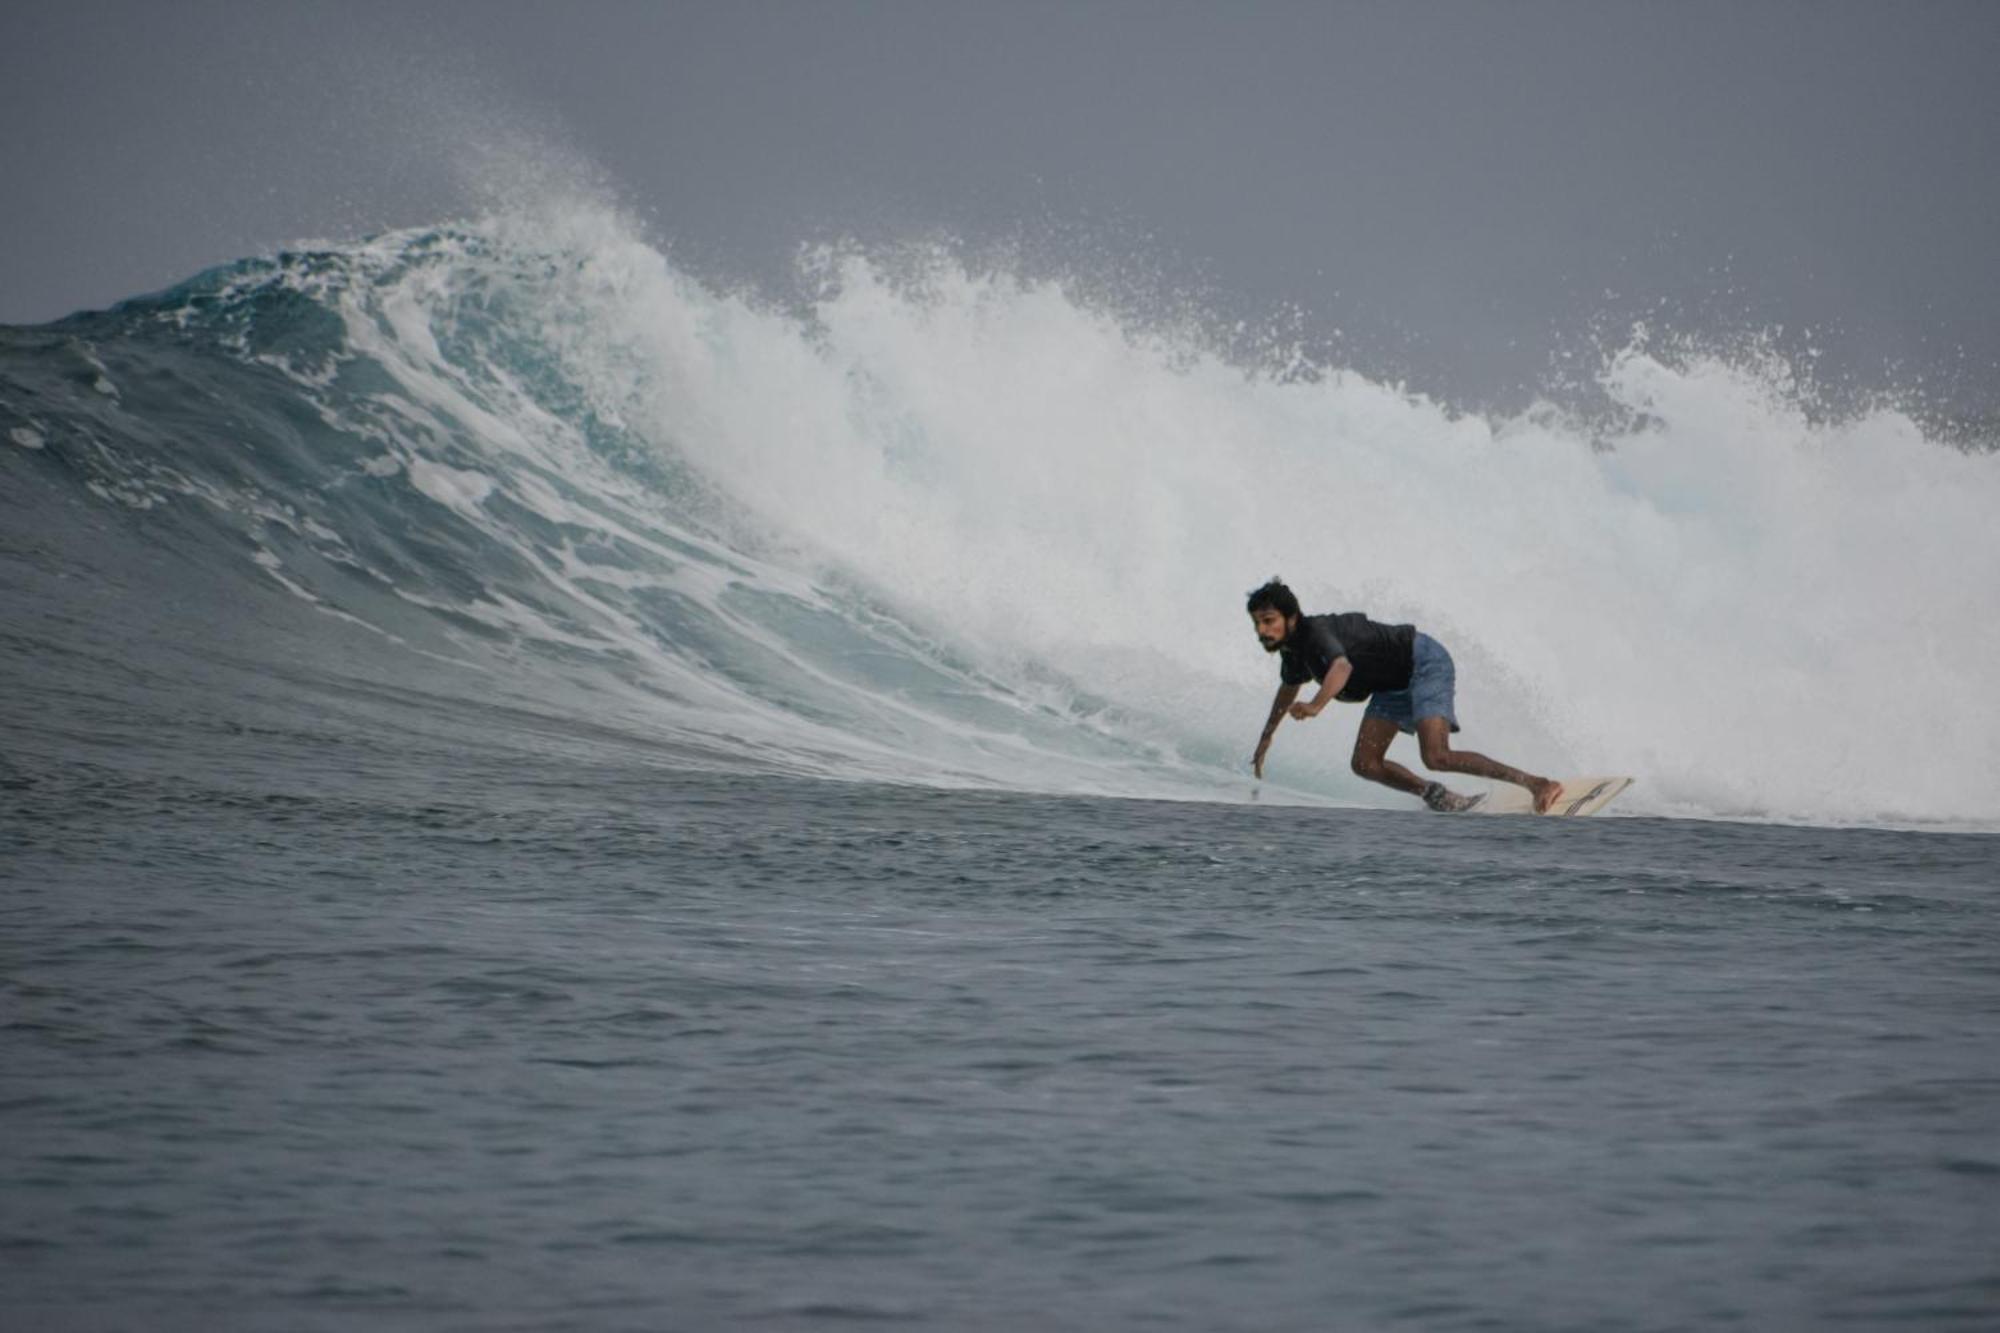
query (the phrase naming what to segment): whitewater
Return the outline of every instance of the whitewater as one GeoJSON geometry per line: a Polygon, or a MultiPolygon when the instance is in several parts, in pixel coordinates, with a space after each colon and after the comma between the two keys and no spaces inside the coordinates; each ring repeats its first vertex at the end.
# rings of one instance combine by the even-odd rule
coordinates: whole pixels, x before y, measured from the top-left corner
{"type": "Polygon", "coordinates": [[[1835,407],[1776,345],[1633,329],[1582,386],[1509,413],[1457,405],[1108,282],[934,244],[805,251],[795,293],[736,290],[690,272],[614,207],[566,198],[454,223],[246,258],[112,308],[0,333],[0,1303],[33,1329],[804,1330],[882,1321],[940,1330],[1631,1330],[1993,1327],[2000,1319],[2000,1094],[1992,1037],[2000,1006],[2000,716],[1985,686],[2000,639],[2000,454],[1938,438],[1894,391],[1835,407]],[[1278,674],[1251,634],[1243,595],[1276,572],[1314,609],[1416,623],[1455,654],[1464,744],[1549,773],[1628,772],[1639,781],[1605,817],[1449,819],[1350,775],[1353,708],[1281,730],[1263,784],[1246,764],[1278,674]]]}
{"type": "MultiPolygon", "coordinates": [[[[203,530],[209,578],[280,587],[328,621],[490,676],[595,680],[607,723],[711,741],[779,770],[1047,791],[1238,798],[1274,671],[1246,629],[1242,591],[1281,572],[1313,609],[1359,609],[1432,632],[1458,656],[1468,741],[1545,772],[1631,772],[1633,812],[1814,822],[1991,826],[2000,794],[2000,716],[1980,686],[2000,644],[1996,457],[1935,442],[1893,405],[1827,420],[1783,361],[1650,351],[1644,337],[1605,359],[1592,412],[1546,402],[1509,417],[1454,410],[1397,385],[1275,354],[1243,365],[1183,317],[1150,327],[1095,307],[1062,281],[974,267],[936,248],[886,257],[828,248],[806,256],[802,308],[716,290],[678,270],[613,209],[578,204],[244,262],[108,312],[12,335],[0,413],[10,472],[203,530]]],[[[1271,776],[1292,798],[1385,803],[1347,773],[1338,737],[1283,734],[1271,776]]]]}

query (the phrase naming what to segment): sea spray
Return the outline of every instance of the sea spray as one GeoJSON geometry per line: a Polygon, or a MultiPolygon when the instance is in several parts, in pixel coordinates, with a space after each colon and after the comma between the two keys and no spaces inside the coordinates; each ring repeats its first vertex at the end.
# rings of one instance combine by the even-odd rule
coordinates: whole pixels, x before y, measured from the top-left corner
{"type": "MultiPolygon", "coordinates": [[[[579,205],[250,262],[8,346],[0,434],[46,446],[7,450],[10,465],[80,480],[97,505],[195,505],[235,537],[208,554],[406,643],[432,621],[453,651],[532,678],[605,673],[627,691],[617,721],[642,716],[795,771],[1068,790],[1236,797],[1276,672],[1249,633],[1241,593],[1276,571],[1316,609],[1354,608],[1428,629],[1458,656],[1464,743],[1539,770],[1634,773],[1633,811],[1829,821],[1991,821],[2000,802],[2000,716],[1979,687],[1998,649],[2000,460],[1936,442],[1893,406],[1827,417],[1767,362],[1631,346],[1607,359],[1594,389],[1615,409],[1584,424],[1553,402],[1513,415],[1473,414],[1333,366],[1247,366],[1181,319],[1157,329],[1057,281],[938,255],[918,266],[825,251],[803,311],[715,290],[678,269],[613,210],[579,205]],[[155,402],[169,361],[208,393],[155,402]],[[266,429],[224,408],[260,402],[266,429]]],[[[1281,731],[1270,777],[1298,795],[1384,800],[1344,771],[1354,709],[1281,731]]]]}
{"type": "MultiPolygon", "coordinates": [[[[1122,705],[1181,752],[1219,765],[1253,738],[1273,675],[1244,627],[1240,590],[1283,571],[1317,608],[1356,607],[1433,630],[1459,653],[1467,740],[1543,770],[1632,771],[1658,809],[1835,819],[1991,817],[2000,798],[2000,723],[1979,685],[1999,641],[2000,541],[1993,536],[2000,460],[1931,442],[1905,413],[1887,406],[1824,420],[1778,357],[1736,360],[1638,343],[1608,358],[1596,386],[1616,411],[1585,426],[1546,403],[1514,416],[1471,415],[1348,373],[1273,376],[1116,321],[1054,283],[938,262],[911,277],[850,255],[823,290],[808,326],[732,306],[676,280],[638,297],[622,314],[620,347],[653,346],[659,371],[622,388],[620,407],[766,523],[774,538],[850,572],[1014,681],[1041,668],[1122,705]]],[[[1346,729],[1322,724],[1283,733],[1277,772],[1313,784],[1338,782],[1346,729]]]]}

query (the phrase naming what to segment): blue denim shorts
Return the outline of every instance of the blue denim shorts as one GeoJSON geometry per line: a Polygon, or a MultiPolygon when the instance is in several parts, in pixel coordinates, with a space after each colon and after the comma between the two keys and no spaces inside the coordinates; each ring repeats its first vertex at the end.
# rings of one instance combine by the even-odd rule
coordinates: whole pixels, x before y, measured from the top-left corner
{"type": "Polygon", "coordinates": [[[1372,695],[1364,716],[1382,718],[1392,722],[1403,733],[1414,734],[1417,720],[1428,717],[1443,717],[1454,734],[1460,730],[1455,714],[1455,666],[1449,652],[1435,640],[1420,632],[1415,635],[1413,647],[1413,670],[1410,685],[1402,690],[1379,691],[1372,695]]]}

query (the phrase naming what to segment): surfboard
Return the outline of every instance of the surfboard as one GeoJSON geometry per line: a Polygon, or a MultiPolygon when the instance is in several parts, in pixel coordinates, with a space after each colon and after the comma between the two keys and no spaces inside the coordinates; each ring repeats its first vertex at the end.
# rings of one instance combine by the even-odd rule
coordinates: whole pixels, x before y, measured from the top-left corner
{"type": "MultiPolygon", "coordinates": [[[[1596,814],[1633,783],[1631,777],[1574,777],[1558,779],[1562,791],[1556,802],[1546,813],[1552,816],[1584,816],[1596,814]]],[[[1534,814],[1533,799],[1527,789],[1504,784],[1487,793],[1465,812],[1475,814],[1534,814]]]]}

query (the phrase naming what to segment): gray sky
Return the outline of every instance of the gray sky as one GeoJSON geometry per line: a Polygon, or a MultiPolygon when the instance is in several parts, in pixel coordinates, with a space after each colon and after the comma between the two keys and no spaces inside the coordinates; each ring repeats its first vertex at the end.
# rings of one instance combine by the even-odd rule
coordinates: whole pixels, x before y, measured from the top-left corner
{"type": "Polygon", "coordinates": [[[1147,274],[1234,317],[1295,306],[1364,365],[1463,400],[1505,399],[1544,374],[1551,353],[1649,311],[1668,327],[1711,336],[1771,325],[1813,329],[1832,366],[1874,387],[1925,381],[1990,412],[2000,392],[2000,3],[1410,3],[1344,4],[522,3],[159,4],[12,4],[0,37],[0,322],[32,322],[163,286],[210,265],[304,237],[338,237],[465,214],[473,203],[452,167],[499,138],[530,131],[586,157],[683,261],[714,275],[776,281],[799,242],[850,236],[877,242],[947,233],[976,244],[1013,238],[1086,272],[1147,274]]]}

